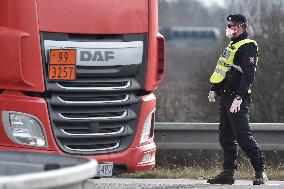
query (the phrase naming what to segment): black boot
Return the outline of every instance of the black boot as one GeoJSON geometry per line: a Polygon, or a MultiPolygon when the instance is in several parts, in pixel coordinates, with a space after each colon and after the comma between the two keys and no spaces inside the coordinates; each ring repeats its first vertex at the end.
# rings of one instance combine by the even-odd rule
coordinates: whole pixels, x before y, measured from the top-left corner
{"type": "Polygon", "coordinates": [[[233,174],[234,176],[234,169],[224,169],[220,174],[213,178],[209,178],[207,181],[207,183],[214,184],[230,184],[230,185],[234,184],[235,178],[234,180],[233,174]]]}
{"type": "Polygon", "coordinates": [[[253,185],[258,185],[265,184],[266,180],[267,182],[268,180],[266,173],[263,171],[259,172],[256,172],[255,175],[255,179],[253,181],[253,185]]]}

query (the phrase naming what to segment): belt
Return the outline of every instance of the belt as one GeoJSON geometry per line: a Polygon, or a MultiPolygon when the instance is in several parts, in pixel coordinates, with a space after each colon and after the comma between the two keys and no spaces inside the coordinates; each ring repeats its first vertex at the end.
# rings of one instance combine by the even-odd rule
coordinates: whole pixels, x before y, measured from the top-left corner
{"type": "MultiPolygon", "coordinates": [[[[237,94],[236,91],[228,89],[227,90],[223,89],[225,90],[221,90],[221,95],[231,95],[232,96],[237,94]]],[[[244,96],[245,97],[251,97],[251,94],[249,93],[244,96]]]]}
{"type": "Polygon", "coordinates": [[[237,93],[233,90],[227,89],[225,89],[221,91],[221,93],[229,95],[234,95],[237,93]]]}

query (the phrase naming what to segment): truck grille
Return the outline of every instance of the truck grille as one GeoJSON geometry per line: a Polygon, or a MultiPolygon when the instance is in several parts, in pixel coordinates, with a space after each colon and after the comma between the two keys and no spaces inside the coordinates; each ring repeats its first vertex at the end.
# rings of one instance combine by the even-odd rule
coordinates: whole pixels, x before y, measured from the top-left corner
{"type": "Polygon", "coordinates": [[[85,97],[78,97],[62,96],[58,97],[59,100],[66,103],[108,103],[123,102],[127,101],[129,99],[129,95],[128,94],[126,95],[115,95],[103,96],[85,97]]]}
{"type": "MultiPolygon", "coordinates": [[[[43,58],[45,75],[46,93],[46,100],[48,105],[51,123],[54,135],[57,143],[61,150],[70,154],[90,155],[101,154],[105,154],[122,151],[128,148],[132,143],[134,139],[141,107],[140,96],[145,94],[144,90],[146,70],[147,45],[143,45],[143,58],[141,64],[132,64],[130,59],[129,64],[124,62],[122,66],[88,66],[76,65],[76,80],[70,81],[48,81],[48,65],[49,59],[48,54],[44,45],[44,40],[50,40],[63,42],[66,41],[74,41],[71,43],[76,44],[76,40],[82,42],[84,37],[75,34],[41,33],[42,47],[45,57],[43,58]]],[[[115,35],[114,41],[143,41],[143,44],[147,44],[147,38],[146,34],[137,34],[133,35],[115,35]]],[[[91,39],[103,41],[105,37],[94,35],[87,36],[89,42],[91,39]]],[[[106,40],[111,42],[111,36],[107,36],[108,40],[106,40]]]]}
{"type": "Polygon", "coordinates": [[[115,149],[119,147],[119,143],[110,143],[108,144],[101,144],[85,145],[64,145],[66,149],[73,151],[86,152],[103,151],[115,149]]]}
{"type": "Polygon", "coordinates": [[[59,116],[63,118],[64,119],[70,120],[75,119],[79,120],[83,119],[98,120],[116,119],[123,118],[127,116],[127,111],[122,111],[118,112],[103,112],[85,113],[59,113],[59,116]]]}
{"type": "Polygon", "coordinates": [[[123,81],[119,82],[77,82],[73,83],[63,82],[57,84],[62,88],[76,88],[85,89],[83,88],[92,89],[107,89],[128,88],[130,85],[130,81],[123,81]]]}
{"type": "Polygon", "coordinates": [[[53,128],[57,141],[62,150],[69,153],[82,154],[101,154],[123,150],[131,144],[135,135],[136,125],[140,107],[139,98],[134,94],[94,94],[89,92],[87,93],[74,93],[70,92],[69,97],[67,93],[53,94],[52,97],[47,99],[49,107],[53,128]]]}
{"type": "Polygon", "coordinates": [[[75,135],[79,136],[80,135],[87,136],[87,135],[91,136],[95,136],[110,135],[118,134],[122,133],[125,129],[125,127],[118,127],[114,128],[109,128],[99,129],[99,131],[97,132],[91,132],[87,129],[61,129],[62,132],[67,135],[75,135]]]}

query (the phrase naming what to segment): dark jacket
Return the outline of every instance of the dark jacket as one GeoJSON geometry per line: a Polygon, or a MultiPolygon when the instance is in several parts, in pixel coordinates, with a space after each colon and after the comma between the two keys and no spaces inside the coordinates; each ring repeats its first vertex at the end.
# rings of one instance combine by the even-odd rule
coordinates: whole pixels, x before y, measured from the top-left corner
{"type": "MultiPolygon", "coordinates": [[[[234,60],[234,64],[242,67],[243,73],[241,73],[235,69],[234,68],[229,70],[226,74],[225,78],[221,83],[217,84],[212,84],[211,89],[219,94],[223,91],[225,90],[227,91],[231,91],[242,97],[248,96],[248,90],[254,80],[255,76],[256,66],[257,55],[258,56],[257,48],[254,43],[247,43],[249,44],[242,45],[238,50],[235,55],[234,60]]],[[[248,38],[248,34],[245,32],[236,38],[232,38],[233,44],[236,43],[241,40],[248,38]]]]}

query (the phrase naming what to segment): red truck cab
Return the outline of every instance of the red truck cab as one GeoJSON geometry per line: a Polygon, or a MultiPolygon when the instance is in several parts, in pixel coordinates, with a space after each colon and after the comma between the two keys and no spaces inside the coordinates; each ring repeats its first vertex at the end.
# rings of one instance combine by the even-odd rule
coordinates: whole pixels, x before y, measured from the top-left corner
{"type": "Polygon", "coordinates": [[[0,149],[4,150],[31,151],[62,154],[77,155],[96,159],[100,164],[100,175],[109,176],[117,172],[127,172],[152,169],[155,163],[156,146],[153,140],[154,121],[156,105],[156,98],[153,93],[164,76],[165,56],[165,40],[158,32],[158,0],[152,0],[71,0],[1,0],[0,7],[0,149]]]}

